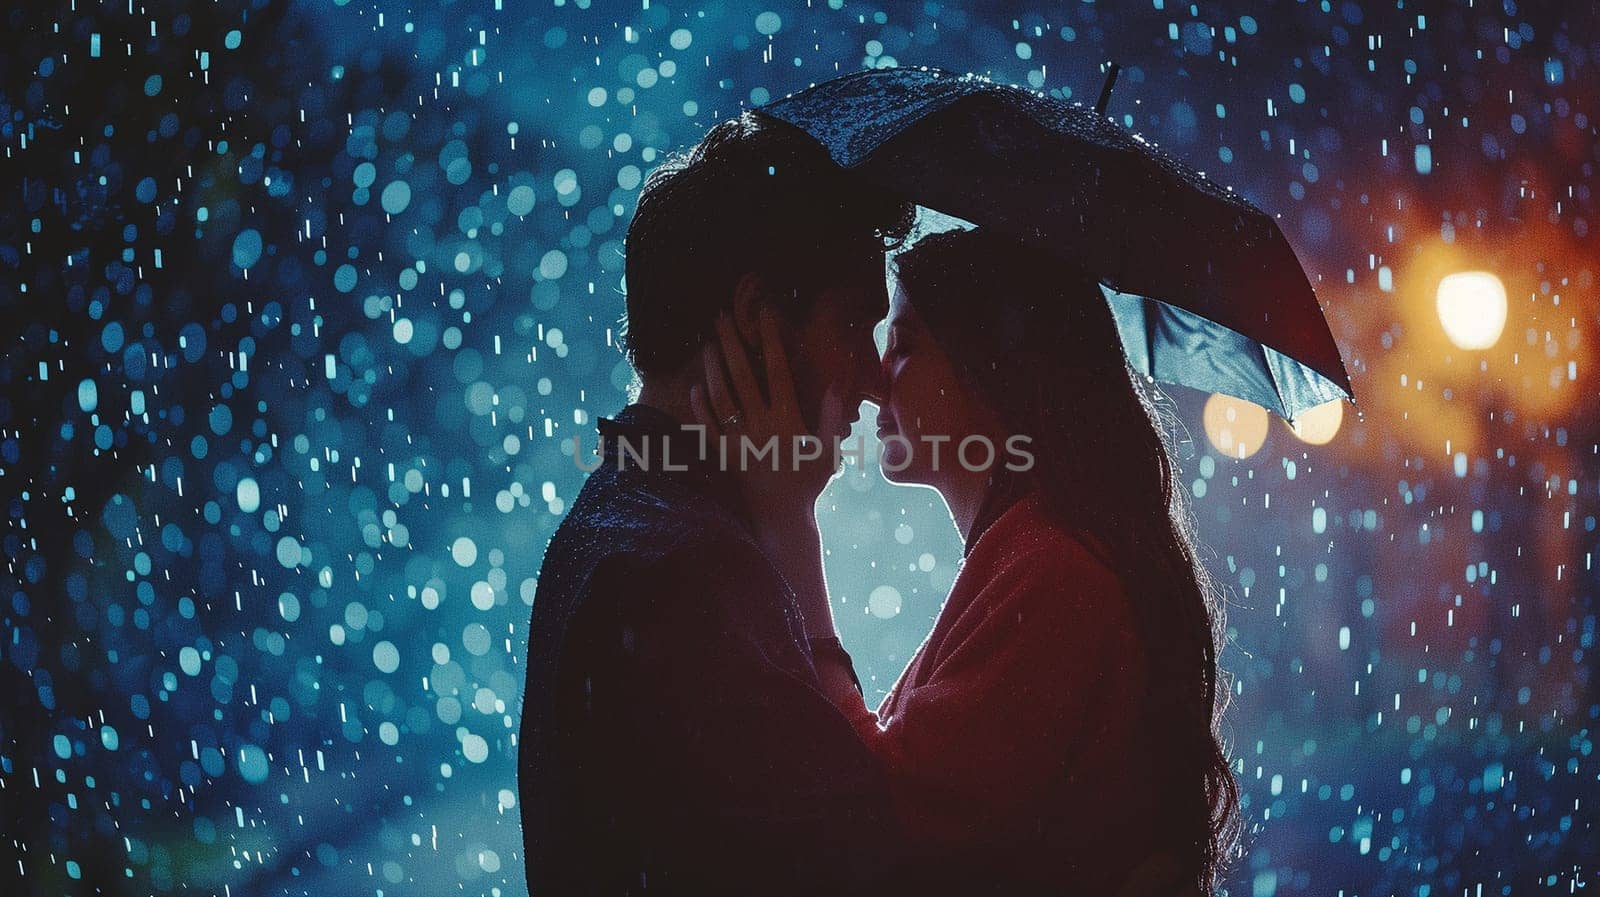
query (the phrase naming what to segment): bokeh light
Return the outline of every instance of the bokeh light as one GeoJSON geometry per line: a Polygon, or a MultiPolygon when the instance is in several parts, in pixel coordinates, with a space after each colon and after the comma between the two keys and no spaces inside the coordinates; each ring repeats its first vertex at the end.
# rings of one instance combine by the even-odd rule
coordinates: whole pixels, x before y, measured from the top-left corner
{"type": "Polygon", "coordinates": [[[1463,349],[1488,349],[1498,341],[1506,323],[1507,299],[1504,286],[1494,274],[1481,271],[1452,273],[1441,280],[1437,288],[1436,305],[1440,321],[1446,334],[1455,345],[1463,349]]]}
{"type": "Polygon", "coordinates": [[[1344,418],[1344,400],[1340,399],[1316,406],[1302,413],[1291,423],[1287,424],[1296,437],[1303,442],[1313,445],[1324,445],[1332,441],[1338,433],[1344,418]]]}
{"type": "Polygon", "coordinates": [[[1224,456],[1236,460],[1247,459],[1260,450],[1267,439],[1269,424],[1269,412],[1264,408],[1246,400],[1220,394],[1212,394],[1206,401],[1202,414],[1205,434],[1211,445],[1224,456]]]}

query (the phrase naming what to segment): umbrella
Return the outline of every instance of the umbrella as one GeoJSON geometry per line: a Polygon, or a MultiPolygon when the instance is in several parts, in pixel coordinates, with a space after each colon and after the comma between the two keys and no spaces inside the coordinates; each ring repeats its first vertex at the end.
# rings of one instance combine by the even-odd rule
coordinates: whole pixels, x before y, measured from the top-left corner
{"type": "Polygon", "coordinates": [[[1313,290],[1291,247],[1269,214],[1105,118],[1099,111],[979,77],[923,68],[898,68],[850,73],[769,103],[757,111],[800,128],[826,148],[835,163],[928,208],[1041,245],[1090,270],[1101,281],[1132,366],[1154,379],[1248,399],[1291,421],[1306,409],[1353,394],[1348,375],[1313,290]]]}

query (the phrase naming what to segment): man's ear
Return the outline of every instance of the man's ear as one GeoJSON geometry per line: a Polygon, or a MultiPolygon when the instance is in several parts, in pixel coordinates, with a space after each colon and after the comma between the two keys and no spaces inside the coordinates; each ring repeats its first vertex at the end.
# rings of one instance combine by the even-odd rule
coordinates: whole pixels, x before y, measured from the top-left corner
{"type": "Polygon", "coordinates": [[[753,347],[759,344],[759,315],[763,303],[769,301],[766,285],[762,277],[754,272],[745,272],[735,286],[732,311],[735,326],[744,344],[753,347]]]}

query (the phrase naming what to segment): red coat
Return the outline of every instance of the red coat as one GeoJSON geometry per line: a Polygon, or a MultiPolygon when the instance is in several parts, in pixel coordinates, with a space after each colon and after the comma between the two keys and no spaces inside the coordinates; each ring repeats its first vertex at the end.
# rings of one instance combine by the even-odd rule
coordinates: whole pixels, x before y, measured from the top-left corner
{"type": "Polygon", "coordinates": [[[1130,598],[1117,575],[1080,541],[1046,517],[1036,492],[1020,500],[990,524],[969,552],[932,632],[875,714],[869,710],[847,675],[823,674],[830,695],[885,765],[896,809],[912,842],[915,868],[931,890],[978,894],[1170,894],[1175,889],[1151,884],[1176,873],[1169,859],[1151,857],[1162,842],[1158,796],[1148,774],[1153,753],[1136,719],[1149,679],[1130,598]]]}

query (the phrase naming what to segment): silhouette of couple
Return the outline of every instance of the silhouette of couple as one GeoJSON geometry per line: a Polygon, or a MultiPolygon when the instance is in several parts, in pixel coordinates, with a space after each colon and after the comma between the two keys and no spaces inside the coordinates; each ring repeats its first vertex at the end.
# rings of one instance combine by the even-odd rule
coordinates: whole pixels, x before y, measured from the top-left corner
{"type": "Polygon", "coordinates": [[[1219,608],[1194,554],[1157,415],[1126,363],[1109,308],[1092,276],[984,228],[931,235],[904,249],[914,208],[851,178],[798,130],[747,114],[715,126],[696,147],[663,163],[645,183],[626,239],[627,351],[642,383],[635,401],[599,424],[600,458],[547,549],[533,606],[519,753],[520,805],[533,895],[1185,895],[1211,893],[1238,824],[1237,792],[1216,728],[1227,695],[1218,672],[1219,608]],[[964,538],[965,557],[933,630],[880,706],[869,707],[836,632],[826,591],[814,501],[841,464],[839,446],[863,400],[878,405],[885,477],[938,489],[964,538]],[[887,314],[888,345],[881,359],[872,333],[887,314]]]}

